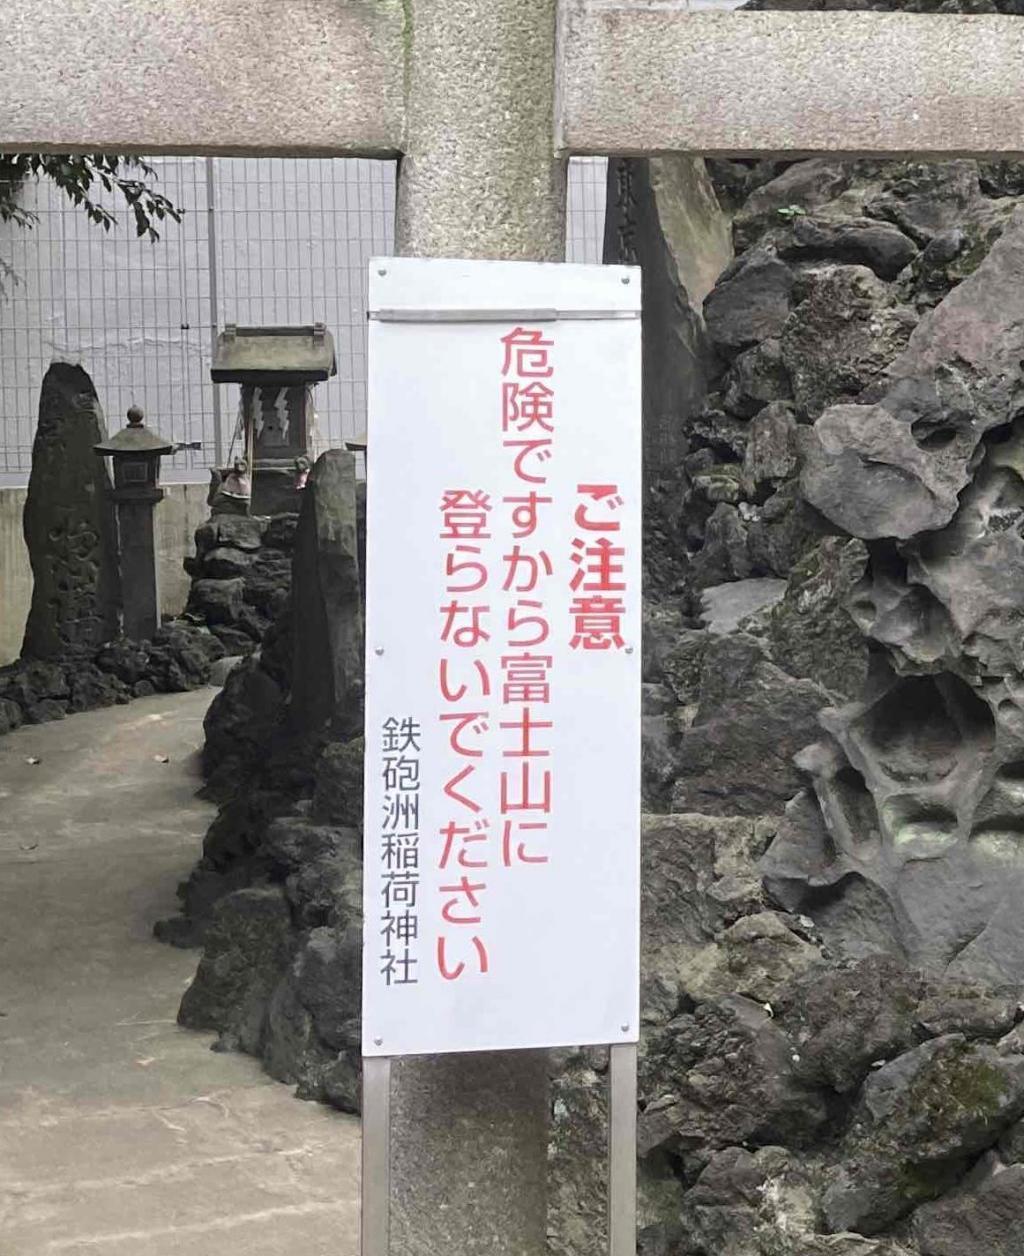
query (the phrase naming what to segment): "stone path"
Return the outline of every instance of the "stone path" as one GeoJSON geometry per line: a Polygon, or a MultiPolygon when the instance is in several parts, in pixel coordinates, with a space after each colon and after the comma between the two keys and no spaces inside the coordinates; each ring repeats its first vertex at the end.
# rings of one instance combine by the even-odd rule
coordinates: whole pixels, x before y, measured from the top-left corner
{"type": "Polygon", "coordinates": [[[354,1256],[358,1249],[358,1122],[321,1106],[301,1102],[244,1056],[210,1052],[210,1036],[180,1029],[174,1022],[177,1002],[195,967],[196,953],[170,949],[151,938],[151,922],[175,909],[175,886],[193,864],[213,808],[193,798],[201,721],[212,690],[159,697],[19,731],[0,740],[0,1256],[327,1256],[354,1256]]]}

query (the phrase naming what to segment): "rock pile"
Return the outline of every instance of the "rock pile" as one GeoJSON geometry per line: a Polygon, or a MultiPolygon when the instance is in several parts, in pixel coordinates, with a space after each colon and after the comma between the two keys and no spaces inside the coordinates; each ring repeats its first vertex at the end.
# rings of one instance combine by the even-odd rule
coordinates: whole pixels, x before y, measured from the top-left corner
{"type": "Polygon", "coordinates": [[[212,664],[225,655],[223,644],[206,629],[187,622],[173,620],[161,627],[150,641],[140,642],[121,637],[98,647],[82,647],[45,660],[25,658],[0,669],[0,735],[26,723],[34,724],[62,718],[68,714],[128,702],[133,698],[194,689],[209,683],[212,664]]]}
{"type": "Polygon", "coordinates": [[[186,559],[185,566],[192,580],[185,616],[206,625],[232,655],[251,655],[287,602],[291,584],[292,553],[298,517],[295,513],[268,517],[215,514],[195,531],[196,554],[186,559]]]}
{"type": "MultiPolygon", "coordinates": [[[[261,1058],[271,1075],[297,1085],[299,1094],[354,1111],[358,1105],[361,948],[361,849],[362,741],[354,735],[361,725],[361,597],[358,573],[358,509],[353,455],[334,450],[323,455],[312,471],[299,517],[288,530],[297,539],[287,572],[288,591],[275,604],[276,615],[258,649],[233,670],[206,716],[204,762],[210,790],[223,804],[204,841],[203,858],[180,889],[183,915],[157,924],[157,936],[179,945],[204,945],[203,957],[178,1014],[183,1025],[218,1031],[218,1049],[241,1049],[261,1058]],[[318,701],[309,700],[314,680],[319,686],[318,701]]],[[[262,521],[215,519],[217,545],[201,542],[201,562],[243,534],[237,524],[255,525],[245,539],[264,526],[262,521]]],[[[262,530],[263,561],[274,546],[267,536],[284,515],[262,530]]]]}
{"type": "MultiPolygon", "coordinates": [[[[1024,931],[1019,924],[1024,824],[1020,553],[1024,522],[1022,283],[1024,231],[1020,166],[966,162],[812,162],[708,162],[708,177],[732,220],[735,255],[689,328],[690,357],[699,352],[709,389],[702,405],[677,412],[680,459],[649,486],[644,707],[645,807],[644,849],[644,1037],[641,1047],[642,1250],[654,1256],[934,1256],[1021,1252],[1021,1169],[1024,931]]],[[[580,1171],[582,1149],[601,1134],[606,1060],[593,1050],[569,1056],[556,1082],[552,1250],[577,1256],[604,1250],[600,1182],[580,1171]]],[[[667,237],[647,258],[673,252],[667,237]]]]}
{"type": "MultiPolygon", "coordinates": [[[[657,382],[657,442],[648,492],[645,557],[643,1006],[640,1089],[642,1251],[648,1256],[984,1256],[1024,1252],[1024,915],[1024,619],[1024,167],[1003,162],[692,162],[673,177],[664,160],[659,168],[614,181],[624,199],[611,238],[658,266],[658,344],[682,346],[658,370],[700,369],[701,388],[657,382]],[[691,300],[667,232],[707,214],[729,215],[735,255],[703,302],[691,300]],[[673,217],[664,198],[697,197],[673,217]]],[[[335,711],[316,728],[299,728],[289,707],[298,623],[283,609],[210,716],[208,767],[234,782],[183,895],[187,914],[163,932],[206,947],[181,1017],[256,1055],[303,1094],[354,1107],[358,1067],[360,754],[356,691],[335,687],[335,711]]],[[[587,1256],[606,1251],[601,1158],[607,1057],[593,1050],[560,1054],[554,1094],[549,1225],[553,1253],[587,1256]]],[[[202,573],[242,624],[246,573],[223,560],[220,534],[204,547],[202,573]]],[[[349,552],[331,569],[349,614],[358,614],[349,552]]],[[[721,224],[700,234],[721,253],[721,224]]],[[[350,633],[325,646],[340,660],[350,633]]]]}

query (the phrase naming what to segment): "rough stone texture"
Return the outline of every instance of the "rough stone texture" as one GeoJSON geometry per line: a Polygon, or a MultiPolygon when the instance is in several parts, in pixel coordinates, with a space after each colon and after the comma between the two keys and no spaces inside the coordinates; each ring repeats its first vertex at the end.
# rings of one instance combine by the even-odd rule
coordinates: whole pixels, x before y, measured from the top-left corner
{"type": "Polygon", "coordinates": [[[105,423],[93,383],[82,367],[54,362],[44,376],[39,405],[39,419],[33,444],[32,467],[23,518],[24,534],[33,573],[33,593],[21,653],[27,657],[50,658],[73,649],[94,647],[117,635],[120,596],[117,569],[116,528],[104,460],[93,454],[93,446],[107,437],[105,423]]]}
{"type": "Polygon", "coordinates": [[[293,721],[303,728],[319,727],[337,711],[358,711],[362,680],[362,613],[357,540],[355,454],[333,449],[323,454],[314,466],[303,494],[293,562],[293,597],[297,633],[291,680],[291,712],[293,721]]]}
{"type": "MultiPolygon", "coordinates": [[[[351,455],[334,451],[319,460],[302,505],[302,517],[215,517],[198,529],[192,614],[198,606],[196,586],[231,587],[223,604],[249,608],[265,625],[257,648],[228,674],[204,721],[206,793],[223,803],[204,840],[202,858],[179,889],[184,914],[156,924],[157,937],[176,945],[201,945],[205,948],[195,979],[181,1003],[181,1022],[217,1030],[221,1049],[241,1049],[259,1057],[270,1075],[295,1086],[297,1093],[351,1111],[358,1110],[361,919],[361,795],[361,746],[345,741],[360,725],[360,685],[351,683],[357,672],[360,613],[356,495],[351,455]],[[245,575],[221,581],[206,576],[208,558],[220,550],[242,557],[245,575]],[[332,701],[308,702],[314,677],[332,701]],[[292,686],[296,674],[305,674],[303,694],[292,686]],[[288,708],[297,701],[305,706],[299,719],[288,708]]],[[[216,622],[206,635],[216,642],[225,625],[216,622]]],[[[131,668],[131,657],[119,656],[121,671],[131,668]]]]}
{"type": "Polygon", "coordinates": [[[828,537],[808,549],[790,573],[784,596],[773,606],[768,617],[766,634],[773,660],[792,676],[814,679],[826,689],[849,698],[861,694],[868,673],[868,648],[848,606],[863,577],[868,559],[866,547],[858,540],[828,537]]]}
{"type": "Polygon", "coordinates": [[[950,293],[915,329],[905,352],[887,367],[887,379],[876,388],[877,403],[834,406],[822,415],[806,445],[802,489],[808,500],[843,529],[865,539],[891,537],[903,540],[948,524],[957,510],[959,494],[970,480],[973,457],[985,432],[1013,420],[1024,400],[1024,389],[1017,369],[1024,347],[1020,275],[1024,274],[1024,211],[1019,211],[977,270],[950,293]]]}
{"type": "Polygon", "coordinates": [[[401,147],[404,116],[403,76],[405,11],[399,0],[350,1],[328,6],[306,2],[273,11],[230,0],[202,13],[186,0],[142,6],[126,0],[96,0],[56,5],[41,14],[32,0],[13,0],[5,11],[3,44],[11,78],[0,126],[5,144],[25,149],[131,151],[201,151],[386,155],[401,147]],[[53,56],[78,68],[72,80],[52,74],[53,56]],[[102,65],[92,56],[95,45],[105,49],[102,65]]]}
{"type": "Polygon", "coordinates": [[[282,976],[289,957],[290,936],[288,906],[281,888],[268,886],[241,889],[224,897],[217,906],[205,935],[205,948],[195,978],[182,999],[178,1021],[188,1027],[218,1030],[230,1043],[256,1054],[262,1048],[266,1002],[282,976]]]}
{"type": "MultiPolygon", "coordinates": [[[[649,498],[645,561],[644,786],[648,806],[721,814],[650,817],[645,825],[644,1016],[641,1179],[675,1184],[644,1223],[650,1252],[747,1256],[926,1253],[928,1241],[984,1250],[991,1240],[972,1197],[1021,1159],[1017,1065],[1024,1049],[1018,1004],[1024,953],[1019,907],[1024,658],[1020,653],[1022,473],[1015,281],[1020,189],[1012,163],[992,170],[976,162],[713,161],[707,163],[719,197],[733,214],[737,259],[706,304],[721,311],[720,350],[703,412],[682,426],[686,452],[649,498]],[[916,467],[945,498],[941,518],[922,489],[869,483],[888,455],[864,419],[909,435],[916,467]],[[793,276],[784,322],[755,327],[758,302],[734,302],[730,290],[746,271],[793,276]],[[715,851],[744,811],[770,844],[737,846],[735,879],[717,867],[715,851]],[[824,430],[836,461],[829,497],[806,496],[824,430]],[[781,582],[782,598],[759,611],[754,595],[771,578],[781,582]],[[748,1017],[743,1031],[723,1020],[737,998],[748,1017]],[[943,1228],[924,1230],[933,1199],[943,1228]],[[788,1122],[801,1093],[803,1125],[788,1122]]],[[[565,1121],[586,1129],[595,1111],[582,1072],[570,1069],[565,1121]]],[[[568,1173],[560,1217],[584,1187],[568,1173]]]]}
{"type": "Polygon", "coordinates": [[[921,1207],[915,1215],[913,1228],[923,1256],[1017,1256],[1024,1251],[1024,1237],[1021,1233],[1020,1221],[1024,1211],[1024,1165],[1004,1167],[997,1162],[995,1170],[972,1189],[956,1193],[937,1203],[921,1207]]]}
{"type": "Polygon", "coordinates": [[[788,378],[795,412],[803,421],[816,419],[825,408],[855,398],[875,382],[900,351],[904,349],[917,321],[917,313],[897,300],[893,290],[866,267],[822,264],[803,271],[794,291],[797,307],[780,335],[780,357],[788,378]],[[842,310],[842,318],[836,318],[836,310],[842,310]]]}
{"type": "Polygon", "coordinates": [[[788,588],[785,581],[773,577],[733,581],[722,585],[705,588],[701,594],[701,623],[710,632],[717,635],[726,634],[736,630],[746,618],[769,610],[779,602],[788,588]]]}
{"type": "Polygon", "coordinates": [[[738,634],[711,640],[704,655],[698,707],[692,725],[681,730],[676,755],[676,775],[672,793],[672,810],[755,815],[778,811],[802,781],[791,758],[818,732],[818,712],[830,702],[830,694],[813,681],[794,679],[769,662],[761,645],[752,637],[738,634]]]}
{"type": "Polygon", "coordinates": [[[707,286],[707,275],[690,272],[687,259],[694,256],[725,265],[731,256],[731,241],[722,246],[723,217],[701,161],[677,156],[652,165],[623,158],[609,163],[604,262],[640,265],[644,271],[643,370],[643,426],[644,464],[649,478],[661,476],[676,463],[684,450],[685,426],[701,409],[706,391],[710,350],[696,293],[707,286]],[[707,250],[707,236],[714,242],[707,250]]]}
{"type": "Polygon", "coordinates": [[[408,107],[397,202],[396,251],[406,256],[475,257],[532,260],[561,260],[564,255],[565,162],[553,154],[556,5],[553,0],[526,0],[482,6],[472,0],[409,0],[405,30],[408,107]]]}
{"type": "MultiPolygon", "coordinates": [[[[165,496],[156,512],[157,554],[162,615],[165,621],[179,616],[185,608],[190,580],[183,568],[183,560],[192,553],[194,528],[206,517],[205,487],[197,484],[163,483],[165,496]]],[[[0,666],[15,661],[20,655],[25,626],[31,601],[33,580],[22,524],[26,488],[0,487],[0,604],[5,609],[0,621],[0,666]]]]}
{"type": "Polygon", "coordinates": [[[786,324],[791,309],[794,278],[792,271],[776,257],[766,252],[749,251],[736,260],[721,276],[719,282],[705,301],[704,313],[709,333],[716,349],[728,356],[778,335],[786,324]]]}
{"type": "Polygon", "coordinates": [[[669,1022],[648,1040],[641,1072],[641,1116],[638,1128],[638,1150],[642,1156],[660,1146],[682,1151],[697,1147],[714,1151],[737,1144],[783,1142],[803,1146],[819,1131],[829,1115],[822,1096],[796,1078],[790,1042],[763,1005],[735,994],[705,1002],[669,1022]]]}
{"type": "Polygon", "coordinates": [[[185,614],[188,619],[209,628],[231,654],[250,655],[258,646],[288,602],[292,581],[292,555],[297,515],[288,514],[271,517],[215,515],[202,523],[195,531],[195,555],[185,561],[191,581],[185,614]]]}
{"type": "Polygon", "coordinates": [[[749,913],[759,913],[766,905],[756,870],[757,860],[775,833],[772,821],[692,815],[645,816],[642,832],[644,894],[642,908],[642,965],[643,1015],[650,1021],[673,1016],[682,999],[698,993],[721,955],[718,940],[737,919],[749,913]]]}
{"type": "Polygon", "coordinates": [[[876,1233],[920,1203],[934,1197],[955,1181],[975,1154],[994,1143],[1002,1131],[1024,1111],[1024,1058],[999,1056],[992,1047],[971,1045],[959,1034],[930,1040],[877,1070],[866,1083],[845,1150],[846,1162],[836,1171],[822,1198],[826,1221],[832,1230],[854,1229],[867,1234],[876,1233]]]}
{"type": "Polygon", "coordinates": [[[34,724],[62,718],[67,714],[128,702],[134,697],[193,690],[208,683],[213,664],[224,655],[222,643],[207,630],[188,623],[172,621],[158,629],[151,640],[140,643],[120,636],[89,650],[81,648],[46,661],[27,658],[0,669],[0,735],[18,727],[23,720],[34,724]]]}
{"type": "MultiPolygon", "coordinates": [[[[639,6],[630,0],[573,0],[567,15],[558,138],[561,150],[594,153],[710,152],[743,157],[753,153],[923,155],[1024,153],[1024,127],[1011,113],[1019,67],[1021,33],[1013,17],[988,15],[968,20],[948,12],[927,16],[894,12],[830,12],[691,13],[688,6],[639,6]]],[[[821,7],[804,1],[786,8],[821,7]]]]}

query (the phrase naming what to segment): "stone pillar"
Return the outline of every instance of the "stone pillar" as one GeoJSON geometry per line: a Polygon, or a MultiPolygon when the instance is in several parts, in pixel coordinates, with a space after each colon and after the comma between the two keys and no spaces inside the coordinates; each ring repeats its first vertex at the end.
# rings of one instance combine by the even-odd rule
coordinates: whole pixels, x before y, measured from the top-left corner
{"type": "MultiPolygon", "coordinates": [[[[555,261],[564,258],[565,164],[553,157],[556,0],[408,0],[406,42],[408,136],[399,179],[396,245],[402,255],[555,261]]],[[[549,1114],[548,1058],[543,1051],[407,1059],[393,1068],[391,1256],[543,1256],[546,1249],[546,1166],[549,1114]]]]}
{"type": "Polygon", "coordinates": [[[706,397],[712,356],[701,313],[703,300],[732,258],[731,225],[719,206],[702,159],[679,155],[655,159],[611,158],[609,163],[604,262],[640,265],[643,272],[643,456],[645,476],[649,481],[673,475],[687,451],[686,431],[690,421],[700,413],[706,397]]]}
{"type": "Polygon", "coordinates": [[[50,658],[80,647],[98,646],[117,634],[119,601],[114,513],[109,494],[110,482],[103,462],[94,456],[93,446],[107,436],[103,414],[91,378],[79,365],[55,362],[48,368],[42,384],[23,528],[33,574],[33,595],[22,648],[23,656],[50,658]]]}
{"type": "Polygon", "coordinates": [[[163,489],[155,488],[144,497],[135,495],[129,500],[119,500],[117,506],[121,578],[123,597],[123,629],[126,636],[139,641],[151,640],[160,624],[160,598],[154,534],[154,509],[164,496],[163,489]]]}
{"type": "Polygon", "coordinates": [[[400,255],[557,261],[564,259],[565,162],[554,158],[555,0],[406,0],[407,137],[400,169],[395,246],[400,255]]]}
{"type": "Polygon", "coordinates": [[[353,734],[360,705],[354,691],[362,683],[362,621],[357,532],[357,495],[355,453],[333,448],[319,457],[300,496],[301,504],[292,563],[292,590],[294,635],[290,709],[293,726],[315,730],[332,718],[340,731],[353,734]]]}

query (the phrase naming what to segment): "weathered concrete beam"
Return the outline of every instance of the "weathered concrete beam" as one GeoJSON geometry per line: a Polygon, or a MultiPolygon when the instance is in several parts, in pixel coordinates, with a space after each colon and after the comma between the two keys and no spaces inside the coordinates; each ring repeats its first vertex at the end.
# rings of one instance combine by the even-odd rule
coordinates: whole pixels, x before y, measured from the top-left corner
{"type": "Polygon", "coordinates": [[[763,153],[870,155],[1024,154],[1024,115],[1014,106],[1024,84],[1024,21],[1017,17],[847,12],[692,13],[684,0],[564,0],[560,49],[558,149],[568,152],[635,155],[680,151],[724,155],[763,153]]]}
{"type": "Polygon", "coordinates": [[[14,150],[362,155],[390,155],[401,149],[404,120],[404,0],[88,0],[4,0],[0,7],[0,54],[5,82],[0,97],[0,148],[14,150]]]}

